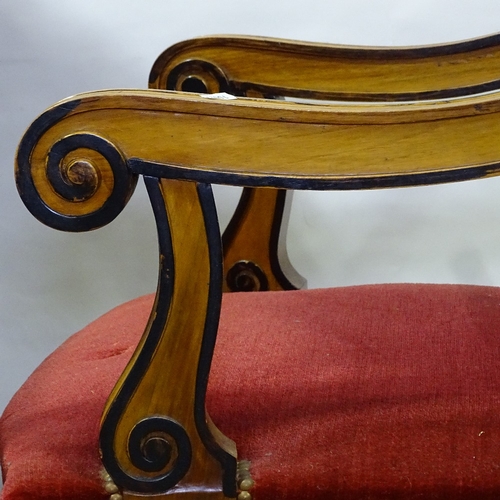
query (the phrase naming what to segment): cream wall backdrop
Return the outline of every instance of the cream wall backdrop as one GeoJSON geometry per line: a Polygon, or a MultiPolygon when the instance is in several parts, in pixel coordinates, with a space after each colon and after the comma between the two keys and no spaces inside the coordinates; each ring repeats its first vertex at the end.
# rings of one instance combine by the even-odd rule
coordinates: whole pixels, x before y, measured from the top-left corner
{"type": "MultiPolygon", "coordinates": [[[[307,2],[295,0],[212,1],[110,0],[0,0],[0,371],[0,410],[37,364],[73,332],[118,303],[154,290],[156,279],[156,242],[153,218],[141,184],[128,206],[113,224],[91,233],[66,234],[44,227],[29,214],[18,198],[13,179],[13,159],[19,138],[34,118],[54,102],[79,92],[105,88],[145,88],[151,64],[162,50],[178,41],[195,36],[224,33],[261,35],[323,42],[375,45],[408,45],[452,41],[500,31],[500,3],[496,0],[325,0],[307,2]]],[[[298,270],[308,277],[310,287],[393,281],[458,282],[500,285],[500,179],[458,185],[363,193],[295,193],[289,238],[291,258],[298,270]]],[[[222,224],[226,223],[237,195],[232,189],[216,189],[222,224]]]]}

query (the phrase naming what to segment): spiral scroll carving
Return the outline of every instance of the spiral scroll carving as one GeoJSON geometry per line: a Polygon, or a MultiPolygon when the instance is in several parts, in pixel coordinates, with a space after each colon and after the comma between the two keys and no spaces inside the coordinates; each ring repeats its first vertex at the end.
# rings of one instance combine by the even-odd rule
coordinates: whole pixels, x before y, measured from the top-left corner
{"type": "Polygon", "coordinates": [[[204,61],[194,60],[190,60],[177,65],[168,75],[166,83],[166,89],[172,90],[209,94],[223,92],[234,93],[234,89],[231,89],[226,77],[220,69],[212,64],[204,61]]]}
{"type": "Polygon", "coordinates": [[[138,422],[130,434],[128,447],[130,459],[133,465],[142,471],[149,473],[159,473],[148,479],[143,478],[135,480],[130,476],[125,480],[136,490],[149,489],[146,484],[142,488],[141,483],[155,483],[156,487],[165,491],[174,486],[182,479],[189,469],[192,458],[192,452],[190,440],[184,428],[176,421],[167,417],[153,416],[138,422]]]}
{"type": "Polygon", "coordinates": [[[267,278],[263,270],[256,264],[254,262],[241,260],[243,261],[236,262],[229,270],[226,277],[226,281],[229,288],[232,292],[267,291],[269,287],[267,278]]]}
{"type": "Polygon", "coordinates": [[[87,231],[103,226],[110,222],[121,212],[134,190],[138,177],[130,171],[123,155],[114,145],[104,138],[88,133],[79,133],[66,136],[53,144],[46,156],[46,162],[33,162],[32,155],[33,146],[30,142],[31,137],[27,134],[18,152],[17,184],[22,199],[32,214],[42,222],[57,229],[68,231],[87,231]]]}

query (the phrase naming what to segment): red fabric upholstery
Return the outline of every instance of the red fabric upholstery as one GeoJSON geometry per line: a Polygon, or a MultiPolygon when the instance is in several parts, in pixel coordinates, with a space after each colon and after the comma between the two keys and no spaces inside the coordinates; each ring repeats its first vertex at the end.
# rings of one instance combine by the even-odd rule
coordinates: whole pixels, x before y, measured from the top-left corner
{"type": "MultiPolygon", "coordinates": [[[[214,422],[238,444],[240,456],[252,460],[256,500],[353,499],[494,499],[500,498],[500,288],[441,285],[382,285],[306,291],[226,295],[207,403],[214,422]]],[[[105,499],[101,490],[97,444],[98,424],[104,401],[145,325],[152,298],[147,297],[122,305],[76,334],[43,363],[13,399],[0,420],[0,444],[5,483],[2,500],[32,499],[105,499]]]]}

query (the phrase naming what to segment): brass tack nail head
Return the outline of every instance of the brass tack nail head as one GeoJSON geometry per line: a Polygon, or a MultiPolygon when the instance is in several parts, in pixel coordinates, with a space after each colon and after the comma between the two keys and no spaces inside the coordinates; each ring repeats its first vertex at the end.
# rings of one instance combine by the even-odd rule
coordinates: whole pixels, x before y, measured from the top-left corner
{"type": "Polygon", "coordinates": [[[121,494],[117,493],[110,495],[110,500],[123,500],[123,498],[121,494]]]}
{"type": "Polygon", "coordinates": [[[109,475],[105,469],[102,469],[100,473],[100,477],[101,477],[103,481],[108,482],[112,481],[112,479],[110,475],[109,475]]]}
{"type": "Polygon", "coordinates": [[[110,481],[106,483],[104,487],[106,492],[110,494],[116,493],[120,492],[119,491],[118,487],[112,482],[110,481]]]}
{"type": "Polygon", "coordinates": [[[252,495],[247,491],[243,491],[238,494],[237,500],[250,500],[252,499],[252,495]]]}
{"type": "Polygon", "coordinates": [[[240,490],[247,491],[251,489],[255,484],[254,480],[249,477],[244,479],[239,483],[240,490]]]}

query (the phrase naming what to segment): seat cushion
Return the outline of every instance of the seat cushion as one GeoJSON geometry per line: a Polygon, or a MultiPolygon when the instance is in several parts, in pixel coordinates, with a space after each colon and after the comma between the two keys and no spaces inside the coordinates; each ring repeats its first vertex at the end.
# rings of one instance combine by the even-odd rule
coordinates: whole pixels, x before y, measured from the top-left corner
{"type": "MultiPolygon", "coordinates": [[[[209,412],[220,429],[237,443],[240,457],[250,460],[256,500],[353,499],[499,499],[500,487],[500,288],[454,285],[379,285],[303,291],[246,293],[225,295],[207,401],[209,412]]],[[[110,390],[130,356],[145,326],[153,297],[142,297],[115,309],[70,338],[37,369],[11,401],[0,421],[0,443],[4,481],[3,500],[26,499],[95,499],[108,497],[102,490],[97,438],[100,414],[110,390]]]]}

